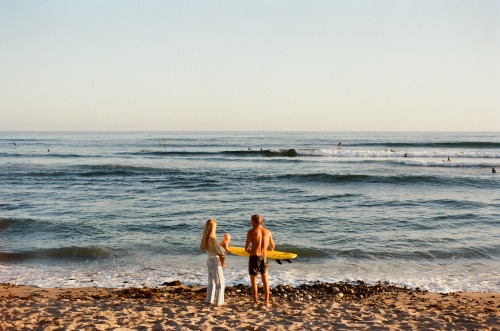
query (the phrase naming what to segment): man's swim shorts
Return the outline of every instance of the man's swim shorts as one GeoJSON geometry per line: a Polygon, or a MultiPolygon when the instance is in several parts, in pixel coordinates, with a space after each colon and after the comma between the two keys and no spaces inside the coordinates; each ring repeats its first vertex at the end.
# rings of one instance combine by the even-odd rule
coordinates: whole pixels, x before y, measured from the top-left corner
{"type": "Polygon", "coordinates": [[[259,274],[257,273],[263,274],[267,272],[268,270],[268,262],[266,257],[262,256],[250,256],[249,259],[249,274],[252,275],[256,276],[259,274]]]}

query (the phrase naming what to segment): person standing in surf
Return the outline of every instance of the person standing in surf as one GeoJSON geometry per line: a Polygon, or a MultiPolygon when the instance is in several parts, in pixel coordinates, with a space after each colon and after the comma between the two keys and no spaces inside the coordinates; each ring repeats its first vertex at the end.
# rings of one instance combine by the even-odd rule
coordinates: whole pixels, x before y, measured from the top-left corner
{"type": "Polygon", "coordinates": [[[245,249],[250,255],[249,260],[249,272],[251,284],[252,296],[256,306],[258,303],[258,296],[257,277],[259,273],[261,274],[266,306],[270,306],[270,293],[268,281],[268,269],[267,250],[274,250],[275,246],[271,231],[263,227],[263,221],[261,216],[257,214],[251,216],[252,229],[247,233],[245,249]]]}
{"type": "Polygon", "coordinates": [[[224,299],[225,283],[222,266],[221,267],[220,256],[226,255],[226,250],[217,242],[216,235],[217,222],[213,219],[208,219],[205,224],[200,244],[200,249],[206,251],[208,255],[207,265],[208,269],[208,285],[207,289],[206,302],[212,304],[214,303],[219,306],[224,304],[224,299]]]}

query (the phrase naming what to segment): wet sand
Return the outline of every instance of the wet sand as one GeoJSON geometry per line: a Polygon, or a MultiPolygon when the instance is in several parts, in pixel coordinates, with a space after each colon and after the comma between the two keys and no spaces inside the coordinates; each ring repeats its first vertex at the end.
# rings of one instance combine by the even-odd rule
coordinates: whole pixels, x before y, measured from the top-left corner
{"type": "Polygon", "coordinates": [[[305,330],[500,330],[500,297],[498,293],[457,292],[451,293],[434,293],[384,284],[368,285],[361,282],[353,284],[341,283],[317,283],[295,287],[280,285],[273,289],[271,308],[262,304],[254,307],[250,297],[250,289],[246,284],[226,288],[226,304],[218,307],[204,303],[206,287],[184,286],[179,282],[173,282],[157,288],[43,288],[0,284],[0,330],[305,330]]]}

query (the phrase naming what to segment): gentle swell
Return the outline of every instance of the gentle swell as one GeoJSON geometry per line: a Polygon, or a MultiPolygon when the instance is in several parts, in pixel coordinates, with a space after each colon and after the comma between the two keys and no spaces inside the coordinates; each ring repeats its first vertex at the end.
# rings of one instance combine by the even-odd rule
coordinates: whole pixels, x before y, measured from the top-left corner
{"type": "Polygon", "coordinates": [[[99,247],[82,247],[70,246],[72,247],[50,248],[41,249],[19,252],[0,252],[0,262],[4,262],[23,261],[37,259],[88,259],[93,259],[108,258],[119,255],[115,252],[107,248],[99,247]]]}
{"type": "Polygon", "coordinates": [[[277,176],[277,180],[288,180],[298,182],[309,182],[323,184],[348,184],[353,183],[376,184],[420,185],[447,186],[462,186],[487,187],[498,187],[498,183],[487,178],[455,177],[444,177],[421,175],[379,175],[338,174],[316,173],[311,174],[289,174],[277,176]]]}

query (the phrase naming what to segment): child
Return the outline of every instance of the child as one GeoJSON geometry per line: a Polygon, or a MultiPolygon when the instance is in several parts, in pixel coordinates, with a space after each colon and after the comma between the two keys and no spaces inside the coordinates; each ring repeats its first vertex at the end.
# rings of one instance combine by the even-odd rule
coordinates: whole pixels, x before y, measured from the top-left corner
{"type": "MultiPolygon", "coordinates": [[[[222,239],[220,243],[220,247],[221,246],[228,252],[230,252],[229,248],[229,244],[231,239],[231,236],[227,233],[225,233],[222,237],[222,239]]],[[[220,260],[221,264],[222,267],[226,267],[225,260],[225,256],[223,255],[219,255],[220,260]]]]}

